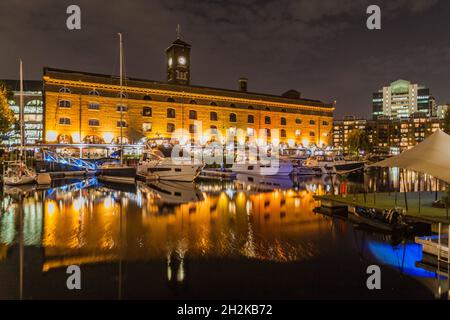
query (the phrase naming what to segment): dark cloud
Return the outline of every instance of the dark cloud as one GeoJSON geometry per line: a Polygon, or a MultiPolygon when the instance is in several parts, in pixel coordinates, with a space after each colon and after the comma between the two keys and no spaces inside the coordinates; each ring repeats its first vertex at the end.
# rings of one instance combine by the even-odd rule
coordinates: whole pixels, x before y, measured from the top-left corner
{"type": "Polygon", "coordinates": [[[182,37],[193,45],[192,60],[192,81],[196,84],[228,88],[236,88],[238,76],[247,75],[251,90],[278,94],[291,88],[301,91],[305,97],[338,101],[337,117],[347,114],[370,115],[371,92],[400,77],[429,86],[439,102],[450,102],[449,83],[450,43],[448,33],[450,21],[449,2],[445,0],[392,0],[388,1],[350,0],[240,0],[94,0],[40,0],[36,1],[2,0],[0,4],[0,36],[2,40],[0,78],[16,77],[18,57],[24,58],[27,78],[40,78],[43,65],[111,74],[117,72],[117,32],[123,32],[125,39],[127,75],[164,81],[165,72],[164,50],[175,37],[175,28],[179,22],[182,26],[182,37]],[[82,31],[70,31],[65,28],[66,9],[69,4],[79,4],[82,10],[82,31]],[[378,4],[382,10],[382,31],[368,31],[365,26],[367,7],[371,4],[378,4]]]}

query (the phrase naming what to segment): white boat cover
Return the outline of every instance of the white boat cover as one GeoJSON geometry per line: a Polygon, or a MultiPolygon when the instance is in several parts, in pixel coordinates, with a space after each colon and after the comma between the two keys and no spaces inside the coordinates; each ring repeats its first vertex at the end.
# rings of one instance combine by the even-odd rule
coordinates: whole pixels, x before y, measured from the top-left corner
{"type": "Polygon", "coordinates": [[[370,166],[379,167],[397,167],[415,171],[432,175],[434,177],[444,181],[450,184],[450,136],[439,129],[423,141],[412,148],[405,151],[400,154],[373,164],[370,166]]]}

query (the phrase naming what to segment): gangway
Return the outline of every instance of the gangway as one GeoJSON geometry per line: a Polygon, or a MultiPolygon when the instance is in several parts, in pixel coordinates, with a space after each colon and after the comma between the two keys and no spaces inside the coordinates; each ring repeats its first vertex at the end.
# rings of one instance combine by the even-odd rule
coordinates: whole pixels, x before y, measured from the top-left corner
{"type": "Polygon", "coordinates": [[[69,157],[64,157],[57,153],[52,151],[47,150],[43,150],[43,157],[45,161],[57,163],[72,166],[90,171],[95,171],[97,168],[96,164],[79,158],[69,157]]]}

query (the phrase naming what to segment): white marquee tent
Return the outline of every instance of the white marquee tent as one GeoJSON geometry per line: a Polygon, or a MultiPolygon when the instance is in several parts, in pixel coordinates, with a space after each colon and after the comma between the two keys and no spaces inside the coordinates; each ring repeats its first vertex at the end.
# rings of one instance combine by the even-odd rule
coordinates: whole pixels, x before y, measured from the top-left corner
{"type": "Polygon", "coordinates": [[[381,167],[397,167],[405,169],[429,174],[436,178],[444,181],[450,184],[450,136],[439,129],[423,141],[412,148],[403,152],[399,155],[395,156],[373,164],[370,166],[381,167]]]}

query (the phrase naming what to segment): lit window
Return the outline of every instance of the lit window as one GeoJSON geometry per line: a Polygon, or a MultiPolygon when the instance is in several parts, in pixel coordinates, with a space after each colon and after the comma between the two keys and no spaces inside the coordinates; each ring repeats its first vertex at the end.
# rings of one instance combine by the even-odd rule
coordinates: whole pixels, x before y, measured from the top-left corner
{"type": "Polygon", "coordinates": [[[148,117],[152,117],[152,108],[150,107],[143,107],[143,116],[148,117]]]}
{"type": "Polygon", "coordinates": [[[152,130],[152,123],[148,122],[144,122],[146,123],[143,123],[143,132],[151,132],[152,130]]]}

